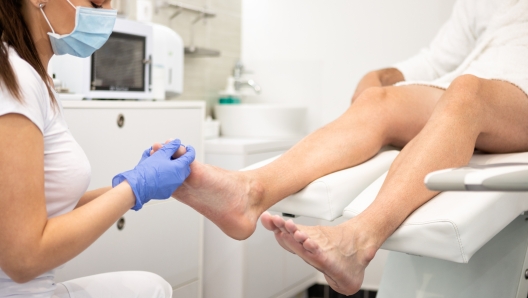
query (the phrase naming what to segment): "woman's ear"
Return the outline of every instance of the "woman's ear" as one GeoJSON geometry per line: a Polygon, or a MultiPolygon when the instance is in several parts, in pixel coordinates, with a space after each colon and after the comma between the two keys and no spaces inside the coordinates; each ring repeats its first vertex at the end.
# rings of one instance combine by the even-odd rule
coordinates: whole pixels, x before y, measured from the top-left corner
{"type": "Polygon", "coordinates": [[[25,0],[34,7],[39,8],[43,7],[42,8],[48,4],[49,0],[25,0]]]}

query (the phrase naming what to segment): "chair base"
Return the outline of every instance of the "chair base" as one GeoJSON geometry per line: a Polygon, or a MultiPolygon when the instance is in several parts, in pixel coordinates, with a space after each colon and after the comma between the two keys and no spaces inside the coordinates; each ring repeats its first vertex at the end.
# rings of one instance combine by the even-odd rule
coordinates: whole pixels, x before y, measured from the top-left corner
{"type": "Polygon", "coordinates": [[[411,297],[422,298],[452,298],[456,297],[465,298],[526,298],[528,294],[528,282],[525,271],[528,275],[528,217],[523,215],[518,217],[478,251],[466,265],[427,257],[414,256],[402,253],[391,252],[386,264],[377,298],[407,298],[411,297]]]}

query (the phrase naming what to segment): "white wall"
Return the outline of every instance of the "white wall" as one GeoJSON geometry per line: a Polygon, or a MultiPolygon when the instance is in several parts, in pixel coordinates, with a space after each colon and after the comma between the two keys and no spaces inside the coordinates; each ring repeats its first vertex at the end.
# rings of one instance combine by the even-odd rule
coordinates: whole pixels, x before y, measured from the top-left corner
{"type": "Polygon", "coordinates": [[[309,105],[309,132],[336,118],[346,109],[359,79],[369,70],[386,67],[413,54],[429,43],[441,25],[449,16],[454,0],[372,0],[368,1],[350,0],[242,0],[242,59],[254,73],[250,75],[263,87],[259,100],[309,105]]]}

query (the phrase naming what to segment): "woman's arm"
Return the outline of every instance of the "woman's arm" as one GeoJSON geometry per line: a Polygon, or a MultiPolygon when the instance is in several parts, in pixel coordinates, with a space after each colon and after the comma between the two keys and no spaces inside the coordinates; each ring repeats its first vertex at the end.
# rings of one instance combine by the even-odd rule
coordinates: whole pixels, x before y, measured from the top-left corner
{"type": "Polygon", "coordinates": [[[101,188],[89,191],[86,192],[81,198],[75,208],[78,208],[82,206],[107,192],[113,188],[109,186],[107,187],[101,188]]]}
{"type": "Polygon", "coordinates": [[[135,204],[135,197],[129,185],[125,182],[71,212],[51,219],[47,218],[46,204],[44,193],[44,146],[43,137],[39,129],[26,117],[16,114],[0,115],[0,143],[4,149],[0,153],[0,268],[16,282],[26,282],[68,261],[84,250],[128,210],[135,204]]]}
{"type": "Polygon", "coordinates": [[[365,90],[372,87],[378,87],[389,86],[404,80],[403,74],[396,68],[387,68],[384,69],[372,71],[366,74],[360,81],[352,98],[352,102],[365,90]]]}

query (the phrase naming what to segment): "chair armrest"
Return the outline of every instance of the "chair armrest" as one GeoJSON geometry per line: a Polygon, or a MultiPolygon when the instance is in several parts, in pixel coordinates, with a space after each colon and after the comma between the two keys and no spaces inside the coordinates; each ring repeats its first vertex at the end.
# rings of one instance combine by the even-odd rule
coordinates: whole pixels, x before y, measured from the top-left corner
{"type": "Polygon", "coordinates": [[[528,163],[503,163],[501,164],[496,164],[476,166],[470,166],[443,170],[430,173],[425,178],[425,183],[428,188],[432,190],[445,191],[528,191],[528,163]]]}

